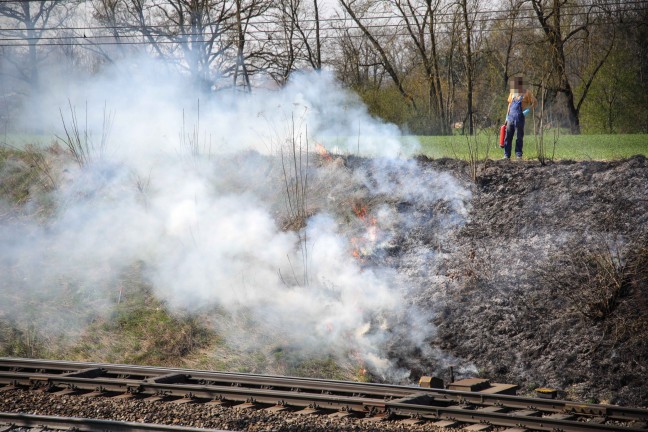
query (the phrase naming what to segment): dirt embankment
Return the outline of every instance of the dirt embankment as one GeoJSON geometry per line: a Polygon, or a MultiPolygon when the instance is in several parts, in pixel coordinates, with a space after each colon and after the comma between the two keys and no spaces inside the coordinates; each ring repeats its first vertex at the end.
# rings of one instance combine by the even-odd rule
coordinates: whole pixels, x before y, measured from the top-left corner
{"type": "MultiPolygon", "coordinates": [[[[386,268],[400,299],[407,303],[381,330],[391,359],[417,379],[420,374],[446,371],[448,365],[475,365],[479,375],[498,381],[518,383],[528,392],[539,386],[555,387],[572,399],[648,406],[648,160],[642,156],[615,162],[559,162],[542,166],[536,162],[489,162],[471,182],[467,163],[454,160],[385,161],[348,156],[325,162],[308,176],[308,214],[328,213],[338,222],[340,233],[349,238],[354,257],[361,266],[386,268]],[[432,316],[436,330],[427,325],[432,316]]],[[[5,221],[31,211],[40,219],[53,212],[49,193],[34,194],[39,176],[34,164],[9,158],[0,168],[0,196],[13,205],[3,213],[5,221]]],[[[217,172],[232,170],[220,179],[234,191],[247,192],[249,181],[237,168],[247,163],[254,167],[272,167],[272,158],[250,153],[219,161],[217,172]]],[[[284,176],[254,179],[258,196],[271,209],[284,209],[284,176]]],[[[322,370],[288,372],[273,355],[255,367],[254,372],[322,374],[322,370]]],[[[277,210],[277,225],[286,230],[296,230],[305,223],[277,210]]],[[[12,346],[13,336],[4,342],[0,334],[0,348],[12,346]]],[[[109,358],[124,360],[123,351],[109,358]]],[[[3,264],[14,266],[14,256],[3,264]]],[[[272,173],[270,168],[254,172],[272,173]]]]}
{"type": "MultiPolygon", "coordinates": [[[[433,307],[437,310],[438,342],[442,349],[474,363],[481,374],[495,380],[520,383],[527,392],[539,386],[550,386],[563,390],[562,396],[583,400],[646,406],[648,402],[648,207],[648,160],[642,156],[611,162],[560,162],[542,166],[536,162],[495,162],[482,169],[473,187],[472,206],[468,221],[448,243],[449,252],[444,260],[442,271],[445,281],[442,299],[436,292],[433,307]]],[[[465,177],[466,165],[457,162],[420,160],[421,164],[452,172],[465,177]]]]}

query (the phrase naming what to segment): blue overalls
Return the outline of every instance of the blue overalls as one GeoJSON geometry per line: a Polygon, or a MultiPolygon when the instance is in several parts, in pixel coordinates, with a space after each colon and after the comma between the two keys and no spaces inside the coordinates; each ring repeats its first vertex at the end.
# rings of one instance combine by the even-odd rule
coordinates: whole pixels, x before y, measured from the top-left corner
{"type": "Polygon", "coordinates": [[[517,157],[522,157],[525,118],[523,112],[522,104],[523,94],[512,99],[507,119],[507,125],[504,150],[505,157],[509,158],[511,155],[513,135],[517,129],[517,136],[516,140],[515,153],[517,157]]]}

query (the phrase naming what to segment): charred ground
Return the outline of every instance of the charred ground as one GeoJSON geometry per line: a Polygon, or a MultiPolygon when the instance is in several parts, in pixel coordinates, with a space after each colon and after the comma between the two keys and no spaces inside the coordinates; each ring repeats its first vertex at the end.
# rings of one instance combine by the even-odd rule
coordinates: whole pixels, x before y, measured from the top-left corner
{"type": "MultiPolygon", "coordinates": [[[[648,162],[643,156],[610,162],[558,162],[543,166],[533,161],[517,163],[497,162],[483,166],[473,185],[472,207],[467,223],[452,236],[442,267],[445,288],[440,296],[437,289],[430,288],[430,307],[437,310],[438,342],[443,350],[474,362],[481,375],[494,379],[518,383],[529,391],[539,386],[550,386],[562,390],[562,396],[584,400],[639,405],[648,405],[648,243],[646,235],[648,219],[648,162]]],[[[420,159],[420,163],[467,178],[468,167],[461,162],[420,159]]]]}

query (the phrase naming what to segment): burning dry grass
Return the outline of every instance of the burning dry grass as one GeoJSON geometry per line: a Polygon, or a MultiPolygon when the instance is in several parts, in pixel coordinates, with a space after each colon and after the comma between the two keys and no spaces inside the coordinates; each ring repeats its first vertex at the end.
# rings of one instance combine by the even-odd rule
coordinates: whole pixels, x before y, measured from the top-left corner
{"type": "MultiPolygon", "coordinates": [[[[11,327],[3,347],[5,353],[47,354],[51,357],[67,356],[86,360],[162,364],[176,364],[187,357],[198,363],[196,356],[209,348],[214,354],[205,364],[239,370],[296,374],[310,374],[317,369],[329,376],[367,378],[371,367],[390,368],[390,360],[379,357],[382,346],[390,336],[390,327],[408,325],[407,306],[400,305],[400,296],[388,291],[389,283],[380,279],[372,270],[385,265],[381,261],[389,241],[410,216],[411,204],[395,211],[390,208],[392,201],[386,200],[398,179],[398,169],[407,177],[415,176],[416,165],[408,162],[393,162],[392,173],[383,179],[382,167],[367,159],[356,159],[354,167],[347,165],[344,158],[324,159],[318,165],[302,164],[303,154],[294,152],[289,168],[272,157],[250,152],[210,161],[219,173],[213,186],[235,193],[248,194],[251,182],[244,174],[253,171],[259,176],[254,179],[269,207],[275,209],[273,221],[279,228],[284,221],[298,221],[282,228],[298,235],[298,245],[304,253],[286,257],[290,266],[288,272],[275,269],[283,283],[281,295],[289,302],[293,292],[306,303],[318,314],[342,314],[341,321],[328,317],[304,316],[309,323],[302,328],[286,329],[285,321],[296,317],[282,317],[284,305],[271,298],[269,311],[254,303],[265,295],[230,279],[232,286],[217,286],[232,295],[235,302],[232,313],[215,310],[210,303],[193,314],[183,314],[151,292],[159,289],[145,281],[137,271],[119,275],[120,263],[87,261],[85,269],[74,257],[56,264],[60,257],[47,251],[37,257],[48,262],[37,273],[43,273],[42,293],[27,280],[18,282],[34,293],[34,298],[44,313],[40,321],[32,323],[28,317],[11,327]],[[333,271],[343,270],[341,275],[310,276],[310,238],[306,237],[306,220],[320,230],[320,237],[348,262],[339,262],[333,271]],[[42,332],[49,320],[60,318],[61,323],[75,314],[75,336],[55,342],[42,332]],[[35,329],[26,344],[29,350],[11,348],[11,340],[24,338],[22,327],[35,329]],[[371,281],[371,298],[362,298],[366,278],[371,281]],[[68,293],[72,303],[62,304],[56,296],[68,293]],[[222,323],[232,319],[239,328],[234,332],[222,323]],[[304,347],[295,334],[306,337],[312,346],[304,347]],[[249,296],[253,300],[249,306],[241,303],[249,296]],[[236,347],[232,337],[246,342],[236,347]],[[324,341],[318,340],[316,332],[323,332],[324,341]],[[53,273],[61,275],[57,280],[50,280],[53,273]],[[226,343],[221,338],[222,334],[230,334],[226,343]],[[323,222],[321,227],[316,224],[319,216],[323,222]],[[347,288],[347,278],[355,282],[347,288]],[[239,319],[249,313],[249,319],[239,319]],[[75,313],[66,315],[64,309],[75,313]]],[[[67,210],[80,204],[85,211],[62,227],[52,220],[32,229],[43,234],[45,249],[56,248],[60,232],[73,234],[71,240],[77,242],[87,235],[85,226],[106,199],[113,205],[124,189],[130,187],[136,203],[147,212],[152,211],[155,188],[148,176],[145,188],[139,176],[124,176],[113,166],[93,168],[93,162],[89,162],[70,174],[83,177],[77,190],[72,177],[52,191],[66,199],[56,218],[64,216],[67,210]],[[146,192],[146,203],[139,199],[146,192]]],[[[199,249],[202,238],[197,235],[198,225],[187,226],[189,244],[181,246],[194,253],[199,249]]],[[[179,233],[177,226],[194,208],[195,200],[182,206],[176,222],[167,228],[174,236],[179,233]]],[[[10,260],[6,264],[16,279],[29,269],[10,260]]],[[[20,292],[5,281],[3,289],[9,291],[21,309],[20,292]]],[[[103,240],[90,250],[92,254],[109,244],[103,240]]],[[[319,255],[331,260],[329,247],[320,250],[319,255]]],[[[183,270],[188,279],[196,276],[190,267],[183,270]]],[[[380,273],[380,277],[388,277],[396,284],[401,283],[392,275],[380,273]]],[[[415,344],[419,341],[400,337],[399,341],[415,344]]],[[[191,169],[205,169],[199,164],[192,164],[191,169]]],[[[429,198],[421,194],[423,207],[429,198]]],[[[60,165],[58,175],[65,177],[60,165]]],[[[234,222],[227,213],[227,223],[234,222]]],[[[112,228],[102,223],[100,229],[112,228]]]]}

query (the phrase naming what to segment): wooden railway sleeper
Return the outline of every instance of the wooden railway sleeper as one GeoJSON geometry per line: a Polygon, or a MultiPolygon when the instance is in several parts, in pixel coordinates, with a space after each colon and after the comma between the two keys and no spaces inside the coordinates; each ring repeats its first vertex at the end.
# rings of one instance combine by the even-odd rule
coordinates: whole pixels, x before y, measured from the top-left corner
{"type": "Polygon", "coordinates": [[[130,394],[139,394],[143,392],[143,387],[140,385],[136,386],[127,386],[127,393],[130,394]]]}
{"type": "Polygon", "coordinates": [[[65,386],[64,387],[70,390],[75,390],[73,391],[79,390],[78,386],[72,383],[67,383],[63,385],[65,386]]]}
{"type": "MultiPolygon", "coordinates": [[[[38,377],[29,377],[30,388],[37,389],[44,386],[50,386],[52,382],[48,379],[46,379],[38,377]]],[[[14,380],[14,382],[18,383],[18,380],[14,380]]]]}
{"type": "Polygon", "coordinates": [[[384,412],[385,416],[385,420],[393,420],[397,417],[396,414],[389,409],[388,409],[384,412]]]}
{"type": "Polygon", "coordinates": [[[48,393],[52,393],[60,389],[61,388],[52,383],[47,383],[47,387],[43,390],[48,393]]]}

